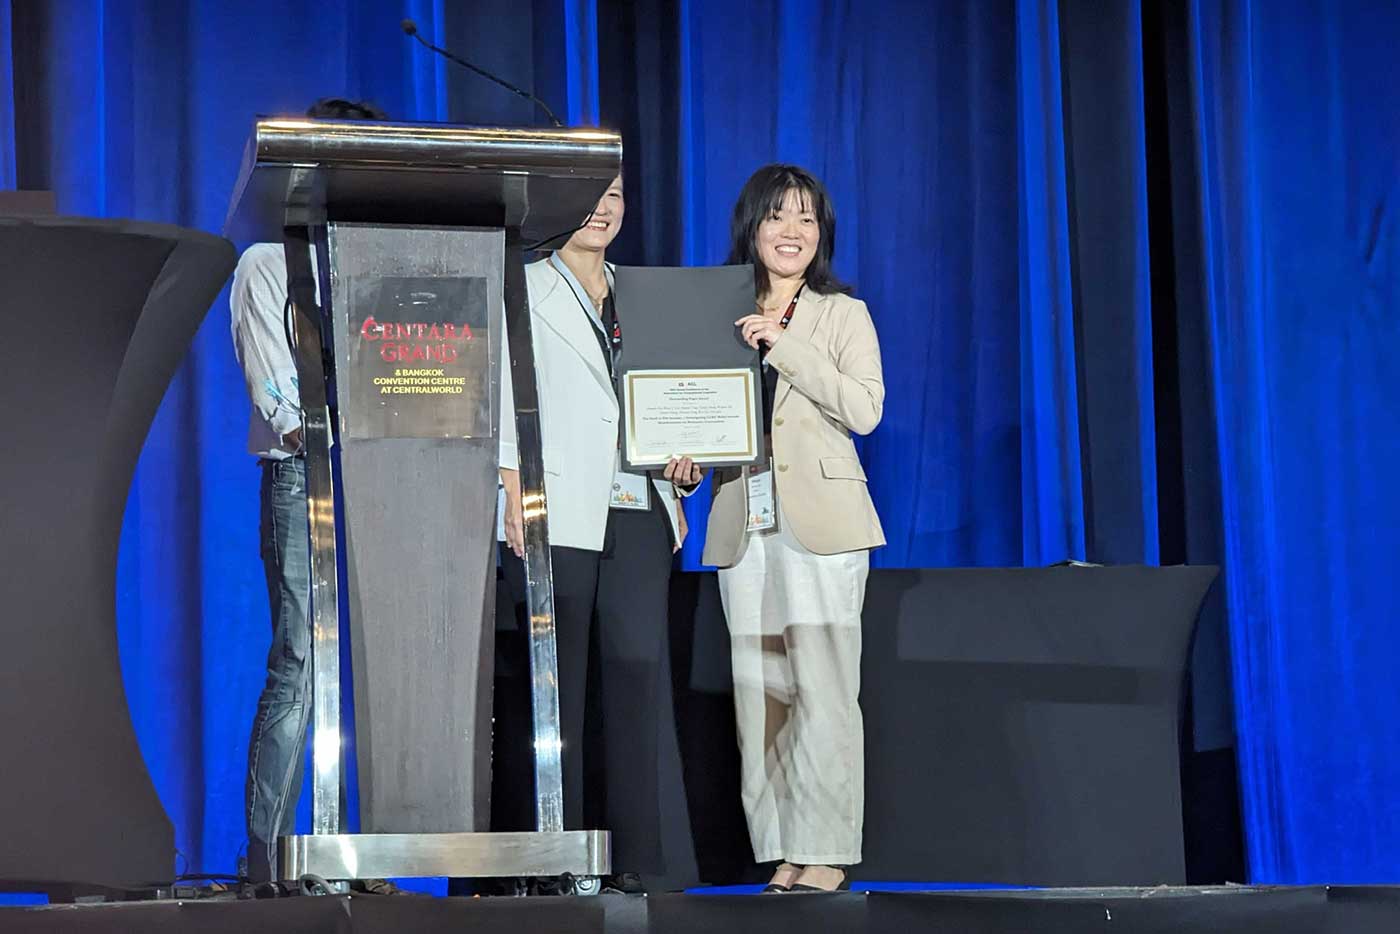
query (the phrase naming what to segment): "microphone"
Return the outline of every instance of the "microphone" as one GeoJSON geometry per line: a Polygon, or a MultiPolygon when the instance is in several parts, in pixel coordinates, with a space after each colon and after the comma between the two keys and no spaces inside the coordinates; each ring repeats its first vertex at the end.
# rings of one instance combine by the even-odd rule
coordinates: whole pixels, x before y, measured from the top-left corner
{"type": "Polygon", "coordinates": [[[425,47],[435,53],[503,87],[517,95],[534,103],[543,110],[555,127],[563,127],[562,123],[545,102],[535,95],[512,84],[451,52],[430,43],[419,33],[416,23],[411,19],[405,19],[401,21],[401,29],[406,35],[415,39],[425,47]]]}

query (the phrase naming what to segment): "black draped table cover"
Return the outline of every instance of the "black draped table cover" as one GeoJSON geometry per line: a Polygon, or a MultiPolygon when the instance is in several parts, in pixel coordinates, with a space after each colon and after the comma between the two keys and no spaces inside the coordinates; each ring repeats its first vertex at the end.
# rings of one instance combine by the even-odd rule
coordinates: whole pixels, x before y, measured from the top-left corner
{"type": "Polygon", "coordinates": [[[201,321],[235,264],[234,248],[222,238],[167,225],[67,217],[23,218],[0,216],[0,327],[23,352],[8,354],[0,394],[7,438],[0,466],[0,628],[5,648],[0,654],[0,746],[5,759],[0,768],[0,885],[24,882],[136,886],[171,880],[175,861],[173,829],[152,785],[128,715],[118,655],[115,614],[116,561],[122,517],[135,465],[155,412],[201,321]]]}
{"type": "MultiPolygon", "coordinates": [[[[1195,621],[1216,567],[1134,567],[872,570],[865,604],[862,700],[866,740],[865,860],[854,873],[859,879],[1040,885],[1153,885],[1186,881],[1178,745],[1184,675],[1195,621]]],[[[673,585],[672,634],[678,713],[694,837],[706,880],[729,881],[753,870],[737,790],[738,769],[729,686],[727,638],[713,575],[683,574],[673,585]]]]}

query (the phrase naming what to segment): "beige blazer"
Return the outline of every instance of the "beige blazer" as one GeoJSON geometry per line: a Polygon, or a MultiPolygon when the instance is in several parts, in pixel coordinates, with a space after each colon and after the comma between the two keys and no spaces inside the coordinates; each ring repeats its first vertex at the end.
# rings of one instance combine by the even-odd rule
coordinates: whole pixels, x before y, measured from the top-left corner
{"type": "MultiPolygon", "coordinates": [[[[882,547],[885,540],[850,433],[870,434],[882,418],[884,391],[880,350],[874,325],[865,303],[842,294],[819,295],[804,289],[788,328],[766,356],[779,373],[772,423],[772,453],[779,504],[792,532],[803,546],[819,555],[882,547]]],[[[724,568],[738,561],[746,532],[746,492],[741,468],[718,468],[712,477],[713,497],[703,561],[724,568]]]]}

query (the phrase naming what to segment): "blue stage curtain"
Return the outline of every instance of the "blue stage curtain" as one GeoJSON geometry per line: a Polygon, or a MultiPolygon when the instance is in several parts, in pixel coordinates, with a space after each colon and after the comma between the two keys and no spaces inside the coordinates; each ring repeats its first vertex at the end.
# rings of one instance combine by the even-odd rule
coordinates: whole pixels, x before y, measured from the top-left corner
{"type": "MultiPolygon", "coordinates": [[[[1096,219],[1071,216],[1059,4],[1045,0],[977,3],[814,4],[774,2],[679,4],[678,241],[671,256],[643,249],[651,261],[720,262],[727,251],[728,213],[745,176],[759,163],[776,160],[806,164],[825,180],[839,209],[838,266],[872,307],[885,351],[888,394],[885,424],[860,445],[890,544],[873,556],[883,566],[1036,565],[1069,558],[1155,562],[1158,558],[1150,316],[1147,257],[1140,19],[1130,4],[1110,18],[1084,17],[1110,44],[1122,116],[1106,142],[1123,145],[1114,169],[1128,187],[1134,264],[1116,270],[1118,289],[1094,306],[1093,336],[1103,338],[1091,361],[1078,361],[1074,267],[1071,221],[1090,227],[1096,219]],[[1085,534],[1092,515],[1084,472],[1094,466],[1103,480],[1099,548],[1090,556],[1085,534]],[[1078,410],[1086,393],[1103,413],[1097,424],[1078,410]],[[1088,365],[1104,371],[1081,388],[1088,365]],[[1126,427],[1126,445],[1112,436],[1126,427]]],[[[691,502],[687,566],[698,568],[707,498],[691,502]]],[[[1125,205],[1091,201],[1083,209],[1114,213],[1125,205]]],[[[1083,124],[1096,116],[1086,88],[1083,124]]]]}
{"type": "Polygon", "coordinates": [[[12,44],[9,38],[12,33],[10,3],[0,3],[0,190],[16,188],[17,174],[15,136],[15,100],[13,76],[14,72],[12,44]]]}
{"type": "Polygon", "coordinates": [[[1069,221],[1059,5],[1055,0],[1017,0],[1016,15],[1018,148],[1020,225],[1018,229],[1020,329],[1017,334],[1020,351],[1022,552],[1027,565],[1045,564],[1068,558],[1084,559],[1084,504],[1073,299],[1070,282],[1072,249],[1069,221]]]}
{"type": "Polygon", "coordinates": [[[1395,687],[1400,581],[1394,570],[1400,503],[1395,467],[1400,460],[1400,230],[1400,124],[1394,98],[1400,8],[1386,3],[1194,0],[1189,17],[1192,88],[1213,394],[1219,441],[1219,465],[1242,789],[1251,879],[1269,882],[1400,882],[1400,694],[1395,687]]]}
{"type": "MultiPolygon", "coordinates": [[[[1392,3],[1324,0],[1080,3],[1067,0],[648,0],[188,1],[0,0],[0,185],[56,189],[64,212],[142,217],[219,230],[252,115],[299,111],[318,95],[369,97],[398,117],[509,124],[539,123],[534,106],[432,59],[397,32],[400,18],[544,97],[571,123],[598,120],[625,130],[629,216],[614,258],[655,264],[721,262],[733,197],[756,165],[778,159],[805,163],[829,184],[839,215],[838,270],[871,305],[886,356],[886,421],[858,445],[891,543],[874,557],[881,566],[1022,565],[1073,557],[1110,562],[1224,561],[1225,599],[1204,621],[1193,672],[1197,720],[1215,718],[1228,744],[1229,687],[1208,675],[1232,667],[1251,881],[1400,881],[1400,749],[1389,661],[1400,647],[1392,610],[1400,585],[1385,561],[1396,547],[1397,367],[1396,189],[1400,134],[1392,101],[1400,16],[1392,3]]],[[[247,408],[221,298],[161,409],[130,497],[119,584],[122,653],[132,711],[152,771],[191,867],[228,871],[240,846],[246,735],[266,644],[266,606],[257,546],[257,471],[243,450],[247,408]]],[[[686,565],[698,566],[705,496],[690,502],[686,565]]]]}
{"type": "MultiPolygon", "coordinates": [[[[1012,2],[917,4],[779,3],[716,2],[679,4],[679,262],[722,262],[727,251],[729,212],[743,181],[757,165],[778,159],[807,165],[825,181],[838,210],[837,269],[870,305],[884,346],[887,402],[881,429],[859,443],[890,544],[873,558],[885,566],[1016,565],[1084,556],[1078,502],[1079,471],[1074,432],[1074,391],[1064,227],[1064,177],[1052,154],[1061,149],[1035,95],[1056,94],[1037,73],[1015,82],[1021,55],[1058,57],[1055,38],[1031,25],[1016,28],[1018,7],[1012,2]]],[[[702,495],[688,508],[693,538],[685,545],[688,566],[698,566],[707,504],[702,495]]]]}

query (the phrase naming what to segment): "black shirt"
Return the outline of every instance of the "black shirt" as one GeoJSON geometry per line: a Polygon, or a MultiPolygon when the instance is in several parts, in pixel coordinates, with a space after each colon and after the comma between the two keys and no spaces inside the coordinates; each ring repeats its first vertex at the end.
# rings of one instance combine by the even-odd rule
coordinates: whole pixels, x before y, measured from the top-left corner
{"type": "Polygon", "coordinates": [[[775,405],[779,374],[775,366],[764,364],[763,369],[763,405],[764,433],[771,436],[772,428],[773,410],[775,405]]]}
{"type": "Polygon", "coordinates": [[[600,330],[592,317],[585,308],[585,312],[590,328],[598,341],[609,375],[615,379],[613,349],[611,342],[607,334],[611,333],[616,319],[616,312],[612,295],[610,291],[605,298],[600,313],[600,317],[604,327],[600,330]]]}
{"type": "MultiPolygon", "coordinates": [[[[776,369],[765,362],[763,366],[763,409],[764,429],[765,435],[771,435],[772,431],[773,410],[775,406],[779,375],[776,369]]],[[[797,305],[802,290],[801,287],[793,297],[785,313],[780,322],[780,328],[786,330],[797,305]]],[[[764,347],[761,351],[761,358],[766,359],[768,348],[764,347]]]]}

